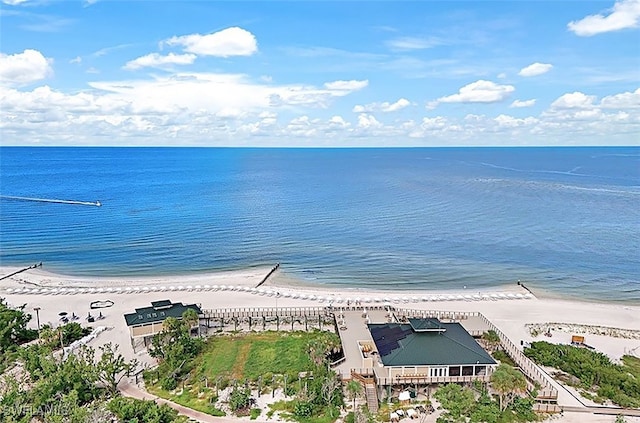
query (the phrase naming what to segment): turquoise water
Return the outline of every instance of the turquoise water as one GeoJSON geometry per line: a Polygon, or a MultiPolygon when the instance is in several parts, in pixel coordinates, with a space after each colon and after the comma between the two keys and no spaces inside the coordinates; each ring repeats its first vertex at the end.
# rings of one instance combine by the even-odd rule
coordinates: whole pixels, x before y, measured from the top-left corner
{"type": "Polygon", "coordinates": [[[0,191],[1,195],[102,203],[101,207],[0,198],[0,264],[27,265],[43,261],[47,270],[76,275],[158,275],[224,270],[281,263],[285,273],[313,284],[400,290],[480,288],[524,281],[528,287],[580,298],[640,302],[640,148],[430,148],[408,149],[240,149],[204,148],[78,148],[1,147],[0,152],[0,191]]]}

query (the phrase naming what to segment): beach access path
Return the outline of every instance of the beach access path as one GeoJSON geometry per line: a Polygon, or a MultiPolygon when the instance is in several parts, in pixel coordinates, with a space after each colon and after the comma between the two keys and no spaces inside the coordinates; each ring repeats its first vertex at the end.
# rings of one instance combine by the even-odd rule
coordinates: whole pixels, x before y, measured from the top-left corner
{"type": "MultiPolygon", "coordinates": [[[[178,412],[179,414],[202,423],[237,423],[242,419],[238,417],[216,417],[181,405],[171,401],[161,398],[141,389],[128,381],[122,383],[118,388],[119,392],[126,397],[142,400],[148,400],[153,401],[159,405],[165,404],[178,412]]],[[[259,420],[251,420],[254,422],[262,422],[259,420]]]]}

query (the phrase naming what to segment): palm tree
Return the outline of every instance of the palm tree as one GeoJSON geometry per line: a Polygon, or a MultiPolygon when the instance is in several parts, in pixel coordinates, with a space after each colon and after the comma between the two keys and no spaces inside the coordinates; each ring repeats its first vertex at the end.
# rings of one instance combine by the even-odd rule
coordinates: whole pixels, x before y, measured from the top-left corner
{"type": "Polygon", "coordinates": [[[516,395],[522,394],[527,391],[527,382],[525,376],[518,370],[506,364],[500,364],[491,377],[491,387],[498,393],[501,411],[504,411],[508,406],[516,395]]]}
{"type": "Polygon", "coordinates": [[[198,313],[194,310],[190,308],[185,311],[182,315],[182,319],[188,327],[189,333],[191,333],[191,329],[195,326],[199,327],[198,328],[198,336],[200,336],[199,317],[198,313]]]}
{"type": "Polygon", "coordinates": [[[352,380],[347,383],[346,388],[347,392],[349,396],[353,401],[353,409],[355,412],[355,404],[357,397],[359,397],[363,390],[361,383],[355,380],[352,380]]]}
{"type": "Polygon", "coordinates": [[[481,339],[484,341],[490,351],[491,352],[495,351],[500,344],[501,342],[500,338],[497,333],[493,330],[489,330],[483,334],[481,339]]]}

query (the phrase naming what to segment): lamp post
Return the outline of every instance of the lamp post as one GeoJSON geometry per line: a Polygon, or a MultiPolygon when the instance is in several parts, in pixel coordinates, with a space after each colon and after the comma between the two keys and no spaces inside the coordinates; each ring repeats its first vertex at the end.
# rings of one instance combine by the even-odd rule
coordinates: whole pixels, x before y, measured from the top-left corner
{"type": "Polygon", "coordinates": [[[35,308],[34,306],[34,311],[36,312],[37,326],[38,334],[38,338],[40,338],[40,329],[41,329],[40,325],[39,316],[39,312],[41,309],[41,308],[36,306],[35,308]]]}
{"type": "Polygon", "coordinates": [[[278,299],[280,295],[280,293],[278,292],[276,292],[275,300],[276,310],[276,316],[278,316],[278,299]]]}

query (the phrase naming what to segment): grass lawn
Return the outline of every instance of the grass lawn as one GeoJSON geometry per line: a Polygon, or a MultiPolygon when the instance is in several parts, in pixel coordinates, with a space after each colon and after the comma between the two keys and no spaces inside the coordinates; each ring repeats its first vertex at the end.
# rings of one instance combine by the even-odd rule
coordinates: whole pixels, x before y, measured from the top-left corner
{"type": "Polygon", "coordinates": [[[199,378],[205,377],[212,381],[219,377],[240,380],[248,379],[255,380],[260,376],[270,374],[293,373],[310,370],[312,366],[307,349],[309,342],[327,334],[312,332],[264,332],[258,333],[213,337],[208,340],[207,346],[196,364],[195,371],[199,378]]]}

